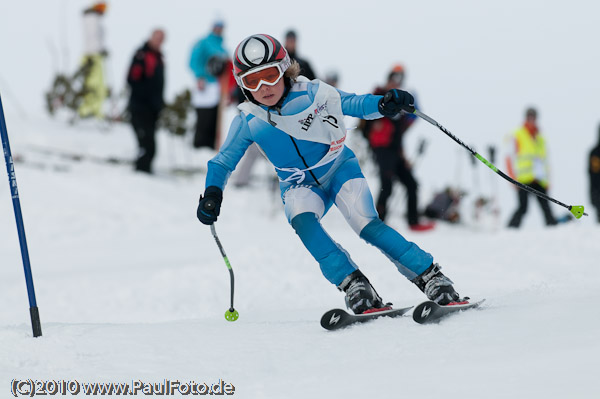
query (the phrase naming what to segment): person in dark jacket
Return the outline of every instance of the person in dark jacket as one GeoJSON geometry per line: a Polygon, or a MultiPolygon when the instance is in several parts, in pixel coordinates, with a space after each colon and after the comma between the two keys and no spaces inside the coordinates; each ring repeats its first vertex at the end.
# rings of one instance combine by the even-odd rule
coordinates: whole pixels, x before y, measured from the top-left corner
{"type": "Polygon", "coordinates": [[[285,42],[284,47],[287,49],[290,59],[297,61],[300,66],[300,74],[310,80],[312,80],[316,78],[315,74],[309,62],[305,59],[299,58],[296,51],[297,37],[295,30],[289,30],[285,36],[285,42]]]}
{"type": "Polygon", "coordinates": [[[139,144],[139,152],[135,164],[135,170],[152,174],[152,162],[156,151],[155,136],[159,115],[164,106],[163,98],[165,69],[161,47],[165,37],[164,30],[156,29],[152,33],[150,38],[135,54],[128,72],[127,81],[131,90],[128,108],[131,115],[131,122],[139,144]]]}
{"type": "MultiPolygon", "coordinates": [[[[590,181],[590,192],[592,205],[596,208],[596,213],[598,222],[600,222],[600,135],[599,140],[597,145],[591,150],[589,157],[589,164],[588,169],[590,181]]],[[[600,134],[600,128],[599,131],[600,134]]]]}
{"type": "MultiPolygon", "coordinates": [[[[387,202],[392,193],[393,183],[396,178],[405,186],[407,194],[407,218],[410,229],[414,231],[426,231],[434,227],[433,223],[420,223],[418,209],[418,184],[412,172],[412,168],[404,153],[403,144],[403,137],[405,133],[412,125],[416,119],[416,115],[403,112],[393,117],[385,117],[380,119],[366,121],[363,131],[375,156],[379,169],[381,185],[381,190],[377,199],[376,208],[381,220],[385,220],[387,213],[387,202]]],[[[374,94],[383,96],[388,90],[401,89],[405,74],[404,67],[396,64],[389,73],[385,85],[375,89],[374,94]]]]}

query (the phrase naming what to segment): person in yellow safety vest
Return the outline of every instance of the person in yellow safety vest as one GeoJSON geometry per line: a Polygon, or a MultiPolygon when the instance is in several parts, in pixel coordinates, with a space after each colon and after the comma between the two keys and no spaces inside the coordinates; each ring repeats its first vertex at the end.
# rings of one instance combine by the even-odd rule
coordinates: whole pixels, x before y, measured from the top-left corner
{"type": "Polygon", "coordinates": [[[81,68],[85,68],[86,70],[83,86],[84,90],[84,95],[81,103],[78,109],[78,113],[81,118],[91,117],[104,118],[103,108],[104,102],[108,94],[108,90],[105,84],[103,68],[103,60],[107,55],[107,51],[104,45],[104,32],[102,24],[102,19],[106,10],[106,2],[98,2],[87,8],[83,12],[84,44],[84,53],[81,64],[81,68]]]}
{"type": "MultiPolygon", "coordinates": [[[[549,183],[548,178],[549,170],[547,161],[545,140],[541,133],[537,124],[537,110],[529,107],[526,111],[526,119],[524,125],[515,131],[510,138],[513,156],[507,156],[507,171],[512,178],[545,194],[547,193],[549,183]]],[[[518,193],[518,201],[519,205],[509,222],[508,226],[514,228],[519,227],[528,207],[528,191],[519,188],[518,193]]],[[[537,197],[545,218],[546,225],[556,225],[557,221],[550,210],[549,202],[545,199],[537,197]]]]}

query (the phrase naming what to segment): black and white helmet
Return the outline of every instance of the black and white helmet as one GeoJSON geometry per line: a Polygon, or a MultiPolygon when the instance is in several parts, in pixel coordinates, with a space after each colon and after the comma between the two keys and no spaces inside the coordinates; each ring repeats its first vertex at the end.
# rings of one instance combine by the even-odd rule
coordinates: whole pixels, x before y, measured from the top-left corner
{"type": "Polygon", "coordinates": [[[291,61],[287,51],[278,40],[267,34],[256,34],[248,37],[241,41],[235,50],[233,57],[233,73],[241,87],[239,76],[254,69],[267,65],[277,65],[283,74],[291,65],[291,61]]]}

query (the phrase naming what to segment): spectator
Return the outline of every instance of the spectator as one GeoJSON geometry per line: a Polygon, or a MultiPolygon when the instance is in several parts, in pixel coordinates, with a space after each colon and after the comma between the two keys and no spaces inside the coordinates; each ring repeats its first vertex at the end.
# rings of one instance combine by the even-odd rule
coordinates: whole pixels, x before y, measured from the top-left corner
{"type": "MultiPolygon", "coordinates": [[[[375,120],[366,121],[363,131],[375,156],[379,169],[381,188],[376,205],[381,220],[385,220],[388,213],[387,202],[392,193],[393,183],[396,178],[405,186],[407,194],[407,218],[410,230],[421,231],[429,230],[434,227],[434,223],[420,223],[418,209],[418,184],[412,172],[412,168],[404,152],[403,141],[404,134],[412,125],[416,119],[415,115],[403,112],[391,117],[386,117],[375,120]]],[[[402,88],[406,71],[402,65],[396,65],[389,73],[385,85],[375,89],[374,94],[382,95],[390,90],[402,88]]]]}
{"type": "MultiPolygon", "coordinates": [[[[589,156],[589,165],[588,169],[590,181],[590,192],[592,205],[596,208],[596,214],[598,222],[600,222],[600,135],[599,140],[597,145],[593,148],[589,156]]],[[[599,131],[600,134],[600,128],[599,131]]]]}
{"type": "Polygon", "coordinates": [[[331,70],[333,71],[328,71],[325,75],[325,77],[324,82],[332,86],[337,88],[338,87],[339,79],[339,74],[335,71],[331,70]]]}
{"type": "Polygon", "coordinates": [[[139,144],[139,152],[135,164],[135,170],[152,174],[152,163],[156,150],[155,137],[157,121],[160,113],[164,106],[163,98],[165,69],[161,47],[165,37],[164,30],[156,29],[152,33],[150,38],[135,54],[128,72],[127,81],[131,89],[129,104],[128,108],[131,114],[131,122],[139,144]]]}
{"type": "Polygon", "coordinates": [[[94,117],[99,118],[103,118],[103,107],[108,91],[104,81],[103,62],[104,57],[108,54],[104,42],[104,30],[102,24],[103,17],[106,10],[106,2],[98,2],[83,11],[84,45],[84,53],[81,65],[84,77],[83,88],[83,99],[78,109],[78,113],[81,118],[94,117]]]}
{"type": "MultiPolygon", "coordinates": [[[[510,154],[506,159],[508,173],[512,178],[541,192],[546,194],[549,182],[549,170],[546,151],[546,143],[537,123],[537,110],[529,107],[526,111],[524,124],[510,136],[510,154]]],[[[518,193],[518,201],[519,205],[510,220],[508,226],[512,228],[519,228],[528,207],[528,191],[519,188],[518,193]]],[[[538,201],[544,214],[546,225],[556,225],[557,221],[551,212],[548,201],[538,196],[538,201]]]]}
{"type": "Polygon", "coordinates": [[[207,147],[214,149],[218,147],[217,139],[218,117],[219,107],[222,93],[218,76],[223,72],[223,66],[229,57],[223,46],[223,39],[224,21],[217,20],[213,25],[210,33],[196,43],[192,50],[190,58],[189,65],[196,79],[196,84],[192,94],[192,104],[196,111],[197,119],[193,144],[194,148],[207,147]]]}
{"type": "Polygon", "coordinates": [[[300,58],[297,54],[297,36],[295,30],[289,30],[285,35],[285,42],[284,46],[287,50],[290,58],[297,61],[300,66],[300,74],[311,80],[316,78],[315,74],[310,64],[306,59],[300,58]]]}

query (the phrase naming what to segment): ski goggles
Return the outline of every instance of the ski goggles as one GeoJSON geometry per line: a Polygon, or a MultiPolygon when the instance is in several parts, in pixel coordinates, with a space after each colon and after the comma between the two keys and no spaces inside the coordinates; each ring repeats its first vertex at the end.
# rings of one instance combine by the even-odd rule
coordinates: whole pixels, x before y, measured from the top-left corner
{"type": "Polygon", "coordinates": [[[245,89],[254,92],[258,91],[262,84],[272,86],[278,83],[285,73],[278,62],[277,64],[268,64],[242,74],[236,77],[237,82],[245,89]]]}

